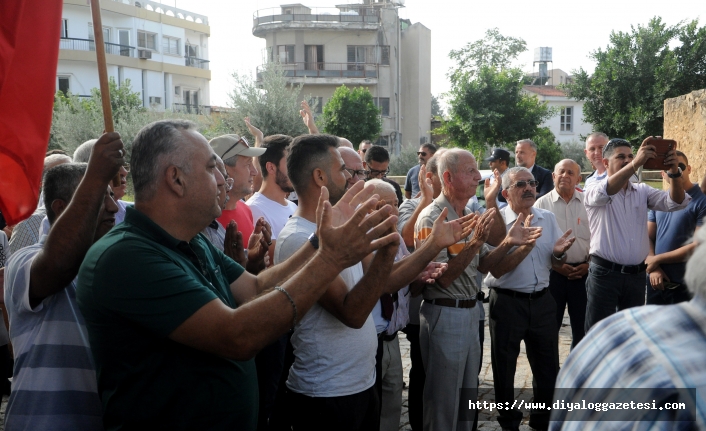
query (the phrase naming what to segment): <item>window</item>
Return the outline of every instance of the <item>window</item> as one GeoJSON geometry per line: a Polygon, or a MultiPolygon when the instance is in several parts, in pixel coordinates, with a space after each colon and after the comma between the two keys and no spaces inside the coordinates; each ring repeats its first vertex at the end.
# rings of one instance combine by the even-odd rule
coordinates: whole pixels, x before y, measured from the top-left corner
{"type": "Polygon", "coordinates": [[[390,47],[388,46],[381,46],[381,53],[380,64],[383,65],[389,65],[390,63],[390,47]]]}
{"type": "Polygon", "coordinates": [[[176,56],[180,55],[180,41],[178,38],[163,36],[162,40],[163,44],[163,54],[176,55],[176,56]]]}
{"type": "Polygon", "coordinates": [[[323,45],[305,45],[305,70],[324,70],[323,45]]]}
{"type": "Polygon", "coordinates": [[[387,147],[388,145],[388,137],[384,136],[380,136],[376,142],[373,144],[378,146],[387,147]]]}
{"type": "Polygon", "coordinates": [[[120,47],[120,55],[129,57],[131,56],[130,37],[130,30],[124,29],[118,29],[118,40],[120,47]]]}
{"type": "Polygon", "coordinates": [[[375,46],[360,46],[348,45],[347,48],[347,59],[348,63],[376,63],[375,52],[375,46]]]}
{"type": "Polygon", "coordinates": [[[60,38],[68,38],[68,20],[66,19],[62,19],[61,34],[60,38]]]}
{"type": "Polygon", "coordinates": [[[197,45],[186,44],[185,47],[185,55],[188,57],[194,57],[198,58],[199,57],[198,53],[199,49],[198,51],[199,46],[197,45]]]}
{"type": "Polygon", "coordinates": [[[156,34],[152,33],[142,32],[144,31],[137,31],[137,46],[140,48],[148,49],[156,51],[156,34]]]}
{"type": "Polygon", "coordinates": [[[560,132],[572,132],[573,107],[562,107],[560,117],[560,132]]]}
{"type": "Polygon", "coordinates": [[[277,58],[278,62],[286,64],[293,63],[295,62],[294,51],[294,45],[278,45],[277,48],[277,58]]]}
{"type": "Polygon", "coordinates": [[[388,117],[390,114],[389,110],[390,106],[390,98],[374,98],[374,102],[376,107],[378,107],[381,111],[381,116],[383,116],[388,117]]]}
{"type": "Polygon", "coordinates": [[[57,78],[58,82],[58,88],[64,95],[68,95],[68,93],[70,90],[70,81],[69,77],[65,76],[60,76],[57,78]]]}

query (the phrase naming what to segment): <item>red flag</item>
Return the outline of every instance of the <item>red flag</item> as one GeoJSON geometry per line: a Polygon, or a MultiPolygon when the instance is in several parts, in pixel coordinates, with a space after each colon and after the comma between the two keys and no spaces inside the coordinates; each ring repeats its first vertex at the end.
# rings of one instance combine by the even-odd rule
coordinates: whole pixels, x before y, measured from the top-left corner
{"type": "Polygon", "coordinates": [[[43,162],[49,139],[54,97],[61,25],[62,0],[0,0],[0,209],[8,224],[15,224],[31,215],[37,205],[43,162]]]}

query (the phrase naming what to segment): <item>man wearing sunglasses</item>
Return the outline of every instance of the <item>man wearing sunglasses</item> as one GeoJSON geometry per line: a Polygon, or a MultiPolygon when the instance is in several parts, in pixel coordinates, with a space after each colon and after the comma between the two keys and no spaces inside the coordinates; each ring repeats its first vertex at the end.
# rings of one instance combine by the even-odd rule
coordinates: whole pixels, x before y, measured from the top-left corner
{"type": "Polygon", "coordinates": [[[650,144],[647,137],[634,156],[630,142],[623,139],[611,139],[603,149],[603,162],[607,168],[608,176],[587,189],[584,198],[591,233],[589,274],[586,282],[587,300],[585,327],[586,333],[596,323],[620,310],[645,304],[646,259],[650,250],[647,228],[647,209],[670,212],[685,208],[692,199],[684,190],[683,172],[678,165],[679,161],[675,149],[667,152],[664,164],[671,167],[667,174],[672,180],[668,191],[658,190],[646,184],[630,182],[630,177],[648,160],[657,157],[655,146],[650,144]]]}
{"type": "Polygon", "coordinates": [[[366,170],[367,180],[376,178],[381,179],[394,187],[395,189],[398,200],[398,206],[402,204],[403,201],[401,189],[400,185],[395,181],[391,180],[386,177],[389,172],[389,167],[390,159],[388,151],[384,148],[380,146],[372,146],[365,152],[364,163],[364,169],[366,170]]]}
{"type": "MultiPolygon", "coordinates": [[[[646,259],[648,279],[646,288],[647,294],[646,304],[665,305],[688,301],[691,297],[684,283],[684,277],[687,258],[697,246],[691,239],[695,231],[701,227],[706,216],[706,197],[697,184],[692,183],[690,179],[691,167],[685,154],[677,150],[678,166],[682,170],[683,186],[692,199],[684,210],[671,212],[649,211],[647,227],[650,244],[650,251],[646,259]]],[[[663,180],[669,184],[673,181],[666,173],[662,172],[663,180]]]]}
{"type": "Polygon", "coordinates": [[[422,145],[417,153],[419,163],[411,168],[407,173],[405,185],[405,198],[410,199],[416,196],[420,191],[420,186],[418,182],[418,179],[420,167],[426,165],[427,161],[434,155],[437,150],[437,146],[431,143],[427,143],[422,145]]]}

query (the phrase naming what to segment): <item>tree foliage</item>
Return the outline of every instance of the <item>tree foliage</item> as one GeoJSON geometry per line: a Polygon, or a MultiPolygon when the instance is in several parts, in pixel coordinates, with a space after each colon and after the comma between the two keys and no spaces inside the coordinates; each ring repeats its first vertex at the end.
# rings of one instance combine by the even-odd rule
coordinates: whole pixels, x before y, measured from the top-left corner
{"type": "Polygon", "coordinates": [[[537,146],[537,154],[535,163],[553,172],[554,167],[563,157],[562,147],[550,129],[546,127],[542,127],[537,129],[534,135],[530,138],[537,146]]]}
{"type": "Polygon", "coordinates": [[[444,115],[444,110],[441,108],[439,100],[440,99],[433,95],[431,95],[431,113],[433,117],[443,117],[444,115]]]}
{"type": "Polygon", "coordinates": [[[344,85],[335,90],[334,94],[324,107],[321,119],[323,126],[323,131],[330,134],[343,137],[351,141],[357,147],[361,141],[366,140],[376,141],[381,131],[380,110],[375,106],[372,96],[367,88],[357,87],[351,90],[344,85]]]}
{"type": "Polygon", "coordinates": [[[524,39],[502,36],[497,28],[487,30],[484,38],[468,44],[463,48],[459,50],[452,50],[449,55],[451,59],[456,61],[457,67],[448,75],[453,85],[461,81],[472,79],[478,75],[483,67],[489,67],[493,69],[500,70],[510,68],[512,61],[516,59],[518,55],[527,50],[524,39]]]}
{"type": "Polygon", "coordinates": [[[706,87],[706,27],[699,28],[696,20],[686,24],[680,23],[674,26],[667,26],[660,17],[655,17],[645,26],[631,26],[631,32],[611,32],[609,45],[604,49],[599,48],[589,55],[597,63],[593,75],[582,69],[575,73],[574,82],[566,86],[569,96],[585,101],[583,111],[586,121],[593,124],[595,129],[612,136],[620,136],[637,145],[648,135],[663,135],[663,100],[706,87]],[[679,45],[672,48],[678,39],[679,45]]]}
{"type": "Polygon", "coordinates": [[[233,73],[234,88],[229,95],[232,112],[225,114],[222,119],[223,133],[235,133],[252,138],[243,120],[249,116],[252,124],[261,130],[265,136],[276,134],[284,134],[292,136],[297,136],[308,132],[299,114],[301,97],[301,85],[289,85],[283,67],[277,63],[272,62],[266,64],[260,73],[258,81],[251,76],[246,74],[233,73]]]}

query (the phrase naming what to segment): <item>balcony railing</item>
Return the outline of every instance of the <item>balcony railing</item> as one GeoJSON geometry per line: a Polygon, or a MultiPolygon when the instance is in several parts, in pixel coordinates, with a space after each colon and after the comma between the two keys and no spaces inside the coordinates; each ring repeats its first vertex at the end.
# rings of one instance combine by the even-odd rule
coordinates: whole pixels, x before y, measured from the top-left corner
{"type": "MultiPolygon", "coordinates": [[[[296,63],[280,63],[286,77],[291,78],[305,77],[308,78],[351,78],[353,79],[378,78],[378,64],[370,63],[339,63],[317,62],[298,62],[296,63]]],[[[264,65],[257,68],[257,81],[261,80],[264,65]]]]}
{"type": "MultiPolygon", "coordinates": [[[[66,38],[60,38],[60,49],[66,50],[95,51],[95,41],[90,39],[66,38]]],[[[136,57],[136,47],[105,42],[105,50],[107,54],[119,55],[129,57],[136,57]]]]}
{"type": "Polygon", "coordinates": [[[211,106],[202,105],[188,104],[172,103],[172,110],[175,112],[179,112],[192,114],[203,115],[210,115],[211,111],[211,106]]]}
{"type": "Polygon", "coordinates": [[[316,22],[329,23],[333,22],[348,23],[369,23],[376,24],[380,22],[379,10],[375,8],[359,8],[356,10],[343,11],[337,8],[293,8],[292,13],[284,13],[281,7],[279,8],[271,8],[256,11],[253,16],[253,29],[259,25],[269,23],[300,22],[316,22]]]}
{"type": "Polygon", "coordinates": [[[195,67],[207,70],[209,69],[209,65],[210,61],[208,60],[190,56],[185,56],[185,64],[186,66],[195,67]]]}

